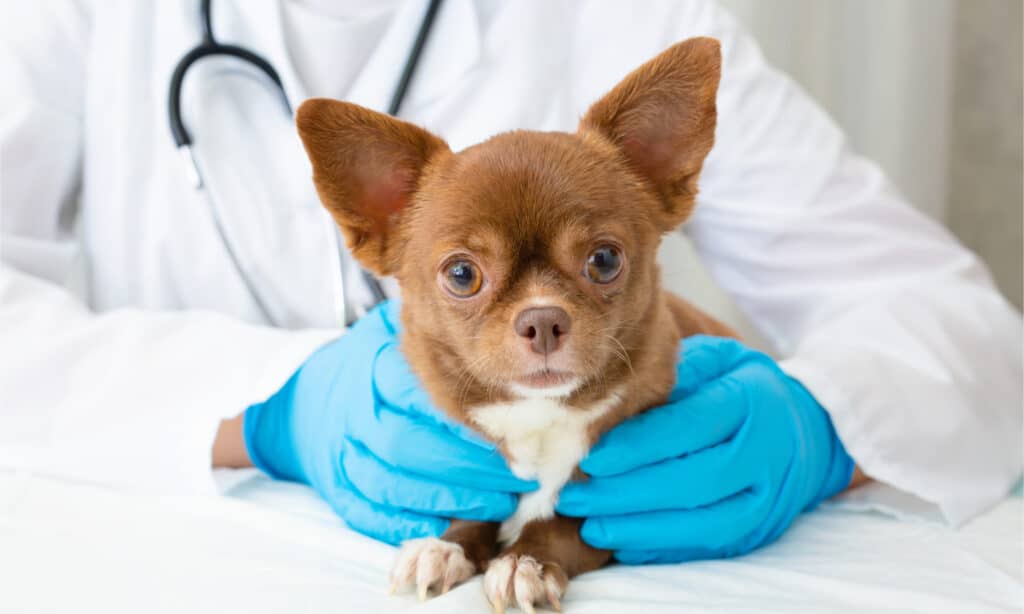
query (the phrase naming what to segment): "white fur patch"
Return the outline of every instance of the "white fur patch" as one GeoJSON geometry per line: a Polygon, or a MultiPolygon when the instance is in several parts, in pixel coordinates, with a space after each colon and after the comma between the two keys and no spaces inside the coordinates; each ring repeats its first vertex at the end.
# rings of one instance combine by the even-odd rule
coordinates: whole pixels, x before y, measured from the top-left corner
{"type": "Polygon", "coordinates": [[[568,408],[559,398],[527,398],[512,402],[488,405],[470,409],[469,414],[472,421],[486,433],[502,441],[510,456],[510,467],[517,476],[527,479],[537,479],[540,484],[539,490],[521,496],[516,512],[502,525],[499,538],[504,544],[515,541],[525,524],[532,520],[552,517],[558,494],[588,450],[587,428],[620,402],[619,391],[615,391],[606,398],[587,409],[568,408]]]}

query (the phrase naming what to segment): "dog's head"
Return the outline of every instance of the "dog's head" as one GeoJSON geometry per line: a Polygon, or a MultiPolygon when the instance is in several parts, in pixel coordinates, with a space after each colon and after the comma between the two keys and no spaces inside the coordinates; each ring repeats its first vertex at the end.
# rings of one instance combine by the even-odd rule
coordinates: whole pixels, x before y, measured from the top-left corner
{"type": "Polygon", "coordinates": [[[662,234],[680,225],[692,211],[701,166],[713,143],[720,61],[718,41],[701,37],[678,43],[635,71],[588,110],[575,134],[520,131],[502,134],[454,154],[442,139],[416,126],[348,103],[314,98],[298,109],[298,129],[313,164],[315,184],[322,200],[340,226],[355,257],[376,275],[396,275],[402,289],[405,352],[431,392],[449,412],[477,403],[533,396],[570,397],[628,375],[631,353],[642,351],[652,333],[649,326],[660,292],[656,253],[662,234]]]}

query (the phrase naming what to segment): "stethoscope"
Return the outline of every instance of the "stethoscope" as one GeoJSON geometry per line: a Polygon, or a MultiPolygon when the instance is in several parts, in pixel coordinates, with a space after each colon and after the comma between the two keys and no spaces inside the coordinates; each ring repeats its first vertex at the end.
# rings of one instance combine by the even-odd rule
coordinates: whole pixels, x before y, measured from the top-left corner
{"type": "MultiPolygon", "coordinates": [[[[243,47],[219,43],[214,36],[211,15],[211,0],[200,0],[202,40],[179,60],[171,76],[168,99],[168,116],[173,140],[185,163],[191,182],[198,191],[204,188],[203,174],[192,150],[193,138],[183,124],[181,112],[181,91],[185,75],[189,68],[198,61],[208,56],[226,56],[238,59],[253,66],[268,77],[280,94],[285,111],[291,116],[293,111],[280,77],[272,65],[259,55],[243,47]]],[[[387,109],[390,115],[398,115],[418,65],[423,49],[443,0],[430,0],[387,109]]],[[[332,222],[328,228],[335,246],[332,265],[338,274],[334,277],[333,299],[336,317],[341,324],[348,325],[357,317],[357,312],[349,309],[346,301],[343,256],[343,244],[336,226],[332,222]]],[[[210,196],[209,205],[218,234],[254,301],[268,322],[273,322],[272,314],[241,263],[237,252],[229,239],[217,207],[210,196]]],[[[365,270],[360,269],[373,297],[373,306],[387,298],[378,280],[365,270]]]]}

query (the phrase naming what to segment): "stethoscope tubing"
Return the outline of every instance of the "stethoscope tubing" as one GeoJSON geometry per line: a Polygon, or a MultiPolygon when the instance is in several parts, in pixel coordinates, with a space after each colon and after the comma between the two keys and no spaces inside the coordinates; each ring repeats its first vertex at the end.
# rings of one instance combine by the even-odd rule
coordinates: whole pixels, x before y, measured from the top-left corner
{"type": "MultiPolygon", "coordinates": [[[[218,55],[233,57],[254,66],[271,80],[280,94],[286,112],[290,116],[295,115],[281,79],[271,63],[257,53],[239,46],[219,43],[216,39],[212,27],[211,0],[200,0],[201,41],[181,58],[172,72],[168,93],[168,114],[172,140],[183,158],[192,183],[196,189],[204,189],[204,177],[192,150],[193,138],[182,120],[181,91],[188,68],[204,58],[218,55]]],[[[389,104],[388,114],[398,116],[443,0],[430,0],[389,104]]],[[[274,322],[271,312],[244,268],[229,238],[216,205],[211,201],[210,208],[218,234],[258,308],[268,322],[274,322]]],[[[344,284],[344,255],[343,241],[337,228],[332,221],[330,228],[337,254],[334,264],[337,271],[334,294],[338,319],[343,326],[350,322],[344,284]]],[[[386,297],[379,281],[365,269],[360,269],[373,298],[374,305],[384,301],[386,297]]]]}

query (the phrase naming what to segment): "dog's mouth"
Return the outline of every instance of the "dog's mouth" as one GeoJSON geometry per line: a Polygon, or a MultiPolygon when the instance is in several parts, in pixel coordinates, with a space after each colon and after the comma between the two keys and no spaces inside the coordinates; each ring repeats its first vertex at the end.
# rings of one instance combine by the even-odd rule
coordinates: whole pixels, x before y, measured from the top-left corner
{"type": "Polygon", "coordinates": [[[546,388],[564,385],[577,378],[572,372],[547,369],[541,369],[520,377],[516,381],[518,384],[534,388],[546,388]]]}
{"type": "Polygon", "coordinates": [[[580,379],[577,374],[567,371],[549,369],[545,368],[538,370],[513,378],[510,386],[514,392],[525,397],[560,397],[567,396],[578,387],[580,379]]]}

